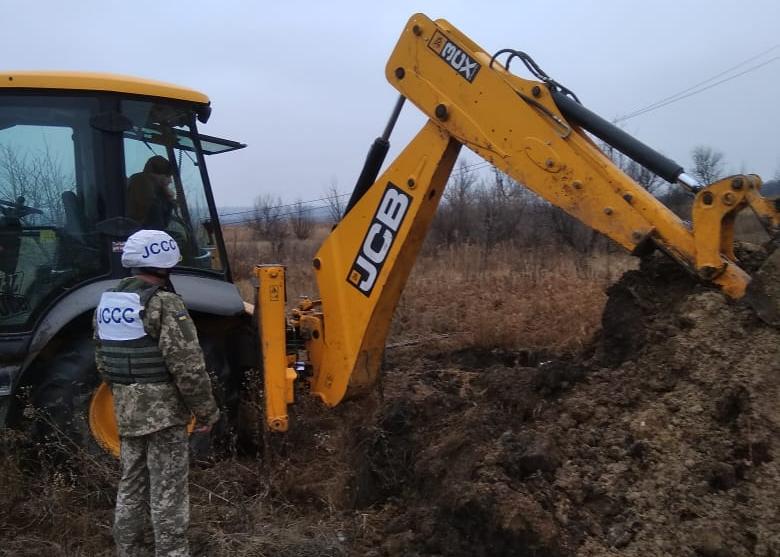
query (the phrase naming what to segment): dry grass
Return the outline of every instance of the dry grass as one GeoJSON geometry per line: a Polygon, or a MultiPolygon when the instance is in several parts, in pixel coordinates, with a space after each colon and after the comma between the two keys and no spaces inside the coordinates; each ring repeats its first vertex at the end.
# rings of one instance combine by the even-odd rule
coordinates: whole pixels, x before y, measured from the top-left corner
{"type": "MultiPolygon", "coordinates": [[[[97,461],[82,451],[72,449],[67,462],[37,454],[34,448],[22,447],[25,438],[11,432],[0,434],[0,497],[4,504],[0,508],[0,557],[93,557],[114,555],[112,536],[113,508],[118,477],[118,463],[107,459],[96,465],[97,461]]],[[[232,457],[212,467],[193,466],[190,482],[191,502],[191,521],[190,536],[193,555],[214,557],[253,556],[297,556],[312,557],[345,555],[343,532],[352,527],[331,513],[317,509],[316,515],[304,505],[295,505],[282,496],[280,487],[291,480],[269,475],[263,461],[232,457]]]]}
{"type": "MultiPolygon", "coordinates": [[[[345,527],[335,514],[312,509],[292,503],[283,493],[285,478],[268,472],[272,469],[261,460],[242,460],[232,458],[213,467],[193,469],[191,476],[191,530],[192,550],[194,554],[218,557],[249,556],[330,556],[346,555],[339,534],[345,527]]],[[[274,466],[274,470],[284,470],[284,467],[274,466]]]]}
{"type": "MultiPolygon", "coordinates": [[[[441,249],[427,247],[417,260],[398,306],[389,339],[391,344],[444,336],[457,338],[462,347],[544,350],[554,352],[570,352],[578,350],[597,330],[605,298],[605,288],[626,270],[636,265],[636,260],[622,253],[601,252],[590,255],[576,254],[560,246],[546,245],[529,248],[497,246],[488,253],[478,246],[460,245],[441,249]]],[[[288,299],[292,305],[301,294],[316,297],[316,286],[311,261],[328,229],[320,226],[311,240],[288,242],[279,263],[287,265],[288,299]]],[[[253,240],[249,230],[231,226],[226,233],[226,241],[238,286],[245,300],[252,300],[254,296],[249,276],[255,262],[268,263],[269,245],[253,240]]]]}
{"type": "Polygon", "coordinates": [[[481,266],[475,263],[480,260],[478,247],[461,246],[433,256],[424,256],[417,263],[397,309],[391,333],[391,342],[397,342],[406,337],[446,334],[459,334],[463,347],[517,349],[553,352],[572,352],[582,347],[598,328],[605,299],[605,287],[636,262],[628,256],[604,253],[586,259],[561,252],[546,253],[542,250],[497,250],[488,258],[489,266],[481,266]]]}
{"type": "Polygon", "coordinates": [[[291,239],[285,245],[279,260],[274,260],[271,256],[272,250],[268,242],[254,240],[252,229],[240,226],[225,227],[224,237],[234,279],[244,299],[250,302],[254,297],[252,282],[254,266],[258,264],[281,264],[287,266],[287,285],[288,297],[292,302],[300,295],[310,295],[316,291],[316,287],[311,262],[319,246],[329,231],[329,227],[323,226],[317,227],[311,237],[306,240],[291,239]]]}
{"type": "MultiPolygon", "coordinates": [[[[396,313],[389,343],[396,345],[420,344],[415,350],[430,350],[430,339],[447,338],[447,348],[498,348],[560,353],[576,352],[597,330],[607,286],[634,263],[628,256],[604,253],[586,258],[548,247],[532,249],[496,248],[489,254],[471,245],[441,250],[427,248],[414,267],[396,313]]],[[[312,399],[301,399],[296,406],[297,423],[285,439],[266,446],[262,458],[234,457],[193,467],[191,478],[191,537],[194,556],[348,556],[352,540],[374,540],[380,527],[372,522],[373,514],[356,511],[347,498],[350,464],[345,460],[355,436],[342,423],[363,423],[366,407],[350,402],[330,411],[312,399]],[[302,461],[300,447],[307,447],[306,459],[318,454],[316,461],[302,461]]],[[[44,458],[21,437],[5,431],[0,439],[0,555],[99,556],[113,554],[111,531],[118,465],[65,444],[68,462],[44,458]]],[[[307,241],[289,240],[279,262],[288,266],[288,291],[291,304],[299,294],[316,294],[310,262],[327,230],[323,228],[307,241]]],[[[228,228],[226,242],[237,281],[246,299],[253,299],[250,276],[254,263],[268,263],[269,246],[253,240],[246,229],[228,228]]]]}
{"type": "MultiPolygon", "coordinates": [[[[233,455],[217,462],[198,462],[193,465],[190,476],[191,521],[190,536],[193,555],[213,557],[253,556],[288,556],[319,557],[345,555],[346,532],[353,532],[354,524],[336,513],[334,502],[318,498],[311,500],[311,494],[300,487],[308,462],[286,464],[291,446],[286,438],[279,444],[266,445],[264,457],[250,458],[233,455]],[[305,493],[306,500],[295,499],[296,493],[305,493]]],[[[112,526],[119,465],[114,459],[76,446],[64,436],[56,436],[46,445],[32,443],[27,435],[10,430],[0,430],[0,544],[0,557],[89,557],[113,555],[112,526]]],[[[347,472],[321,466],[310,482],[321,490],[343,491],[347,472]]],[[[298,434],[310,437],[317,435],[316,429],[304,427],[298,434]]],[[[296,445],[317,446],[311,439],[298,439],[296,445]]],[[[326,414],[319,408],[310,413],[314,420],[326,414]]]]}
{"type": "Polygon", "coordinates": [[[0,536],[0,555],[20,557],[57,556],[79,557],[111,555],[111,527],[113,520],[113,503],[118,475],[116,463],[106,456],[94,454],[75,446],[62,436],[54,439],[47,445],[33,444],[22,434],[9,430],[0,430],[0,506],[0,523],[3,527],[0,536]]]}

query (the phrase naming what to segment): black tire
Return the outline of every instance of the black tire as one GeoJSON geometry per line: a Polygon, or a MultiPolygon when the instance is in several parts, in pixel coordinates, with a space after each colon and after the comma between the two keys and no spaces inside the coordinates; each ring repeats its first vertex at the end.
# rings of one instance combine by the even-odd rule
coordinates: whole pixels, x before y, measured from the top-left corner
{"type": "Polygon", "coordinates": [[[65,335],[53,341],[41,355],[30,370],[30,402],[33,409],[32,433],[35,440],[68,454],[74,454],[82,449],[94,455],[102,452],[91,434],[89,424],[89,407],[91,398],[100,381],[94,358],[94,343],[91,336],[82,335],[65,335]]]}
{"type": "Polygon", "coordinates": [[[193,434],[190,438],[191,453],[195,459],[204,460],[216,454],[227,454],[235,452],[237,420],[241,384],[239,375],[234,373],[230,365],[224,340],[210,335],[201,335],[200,342],[211,381],[215,398],[220,410],[220,419],[213,427],[211,433],[205,435],[199,434],[193,434]]]}

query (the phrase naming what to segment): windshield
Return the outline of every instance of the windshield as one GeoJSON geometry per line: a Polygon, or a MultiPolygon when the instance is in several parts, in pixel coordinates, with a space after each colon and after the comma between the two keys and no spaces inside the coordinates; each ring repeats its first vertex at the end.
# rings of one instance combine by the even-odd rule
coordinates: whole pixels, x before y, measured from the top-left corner
{"type": "Polygon", "coordinates": [[[196,151],[195,134],[192,128],[193,116],[191,107],[143,101],[124,100],[122,104],[122,114],[130,120],[131,128],[124,132],[124,149],[126,180],[126,215],[138,223],[141,228],[164,230],[176,240],[182,252],[180,267],[221,271],[223,267],[215,248],[210,212],[196,151]]]}
{"type": "Polygon", "coordinates": [[[48,302],[82,281],[108,272],[108,259],[104,250],[99,250],[99,238],[96,229],[102,202],[99,194],[96,158],[100,137],[90,125],[91,118],[97,113],[98,101],[94,98],[56,96],[0,95],[0,330],[23,330],[29,327],[48,302]]]}

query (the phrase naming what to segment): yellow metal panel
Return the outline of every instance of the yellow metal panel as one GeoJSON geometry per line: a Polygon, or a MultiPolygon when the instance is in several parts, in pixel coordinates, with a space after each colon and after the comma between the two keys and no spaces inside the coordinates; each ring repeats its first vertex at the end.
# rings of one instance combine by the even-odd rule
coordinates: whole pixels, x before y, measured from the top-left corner
{"type": "Polygon", "coordinates": [[[133,77],[110,74],[74,72],[38,72],[21,71],[17,72],[0,72],[0,88],[16,88],[77,90],[92,91],[113,92],[158,97],[205,104],[209,104],[209,98],[204,94],[194,90],[162,82],[133,77]]]}
{"type": "Polygon", "coordinates": [[[346,395],[364,391],[375,383],[380,367],[385,341],[394,310],[426,234],[461,146],[445,132],[429,122],[338,225],[325,241],[315,257],[315,267],[324,318],[322,333],[308,342],[313,366],[312,390],[328,405],[335,405],[346,395]]]}
{"type": "Polygon", "coordinates": [[[273,431],[287,431],[289,424],[287,405],[293,402],[294,382],[297,376],[293,369],[289,368],[286,347],[285,267],[276,265],[256,266],[255,271],[258,282],[258,297],[257,301],[258,325],[263,364],[266,425],[273,431]]]}

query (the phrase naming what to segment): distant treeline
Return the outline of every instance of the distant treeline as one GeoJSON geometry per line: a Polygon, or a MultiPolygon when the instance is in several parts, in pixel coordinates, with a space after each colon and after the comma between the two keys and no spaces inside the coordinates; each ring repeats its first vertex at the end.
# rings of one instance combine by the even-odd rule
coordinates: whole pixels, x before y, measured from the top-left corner
{"type": "MultiPolygon", "coordinates": [[[[474,169],[462,159],[449,181],[426,242],[426,246],[449,246],[456,244],[480,246],[485,255],[499,245],[521,247],[545,245],[567,246],[576,252],[587,254],[596,249],[609,249],[609,240],[538,196],[497,169],[488,174],[474,169]]],[[[244,223],[253,230],[257,239],[268,241],[274,253],[279,253],[288,238],[307,239],[316,223],[336,224],[343,215],[347,194],[337,192],[334,184],[320,199],[283,203],[280,197],[265,195],[257,197],[254,208],[231,207],[220,209],[222,223],[226,225],[244,223]]],[[[694,195],[679,186],[668,184],[656,175],[606,146],[604,151],[622,171],[684,220],[689,220],[694,195]]],[[[688,171],[702,184],[709,184],[726,176],[723,154],[709,147],[699,146],[692,150],[693,167],[688,171]]],[[[761,190],[765,196],[780,196],[780,179],[766,181],[761,190]]]]}

